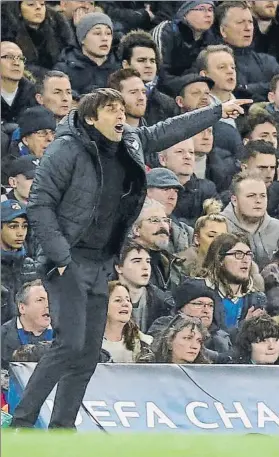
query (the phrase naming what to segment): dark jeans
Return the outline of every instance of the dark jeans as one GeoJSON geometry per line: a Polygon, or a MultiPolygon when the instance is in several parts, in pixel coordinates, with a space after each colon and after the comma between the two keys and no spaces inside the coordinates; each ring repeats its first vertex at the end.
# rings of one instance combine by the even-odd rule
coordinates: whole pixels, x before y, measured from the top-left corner
{"type": "Polygon", "coordinates": [[[52,277],[44,284],[48,294],[52,318],[56,333],[56,338],[46,355],[40,360],[25,389],[21,400],[15,411],[12,426],[17,427],[31,427],[35,424],[43,404],[53,388],[58,383],[52,414],[49,427],[74,428],[74,423],[88,383],[95,370],[98,361],[106,319],[108,298],[107,274],[104,264],[94,262],[75,255],[73,260],[66,269],[61,277],[56,270],[52,277]]]}

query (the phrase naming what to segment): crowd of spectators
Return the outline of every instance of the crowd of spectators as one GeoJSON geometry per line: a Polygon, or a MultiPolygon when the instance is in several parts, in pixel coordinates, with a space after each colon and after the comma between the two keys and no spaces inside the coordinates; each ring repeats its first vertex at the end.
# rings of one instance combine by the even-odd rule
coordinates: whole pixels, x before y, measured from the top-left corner
{"type": "MultiPolygon", "coordinates": [[[[4,371],[11,361],[37,361],[48,350],[55,335],[55,311],[48,302],[41,265],[43,250],[37,241],[27,217],[26,207],[35,174],[40,172],[40,164],[65,116],[71,117],[83,97],[98,88],[111,88],[120,92],[125,102],[126,123],[134,128],[150,126],[177,115],[240,98],[254,100],[238,119],[224,118],[189,139],[156,151],[149,150],[144,158],[146,166],[147,196],[137,219],[132,226],[109,276],[109,304],[100,362],[279,364],[279,1],[218,1],[204,0],[139,2],[111,2],[22,0],[1,2],[2,37],[1,50],[1,274],[2,361],[4,371]]],[[[91,187],[86,174],[79,170],[83,192],[90,192],[91,187]]],[[[136,167],[130,167],[135,189],[142,184],[142,177],[136,176],[136,167]]]]}

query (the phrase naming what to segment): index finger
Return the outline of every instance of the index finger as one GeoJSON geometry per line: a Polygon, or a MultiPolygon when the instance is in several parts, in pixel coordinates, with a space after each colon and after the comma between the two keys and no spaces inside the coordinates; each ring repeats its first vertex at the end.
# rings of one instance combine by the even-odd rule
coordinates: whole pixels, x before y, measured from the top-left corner
{"type": "Polygon", "coordinates": [[[233,103],[239,104],[237,105],[252,104],[253,102],[253,100],[251,99],[237,99],[233,101],[235,102],[233,103]]]}

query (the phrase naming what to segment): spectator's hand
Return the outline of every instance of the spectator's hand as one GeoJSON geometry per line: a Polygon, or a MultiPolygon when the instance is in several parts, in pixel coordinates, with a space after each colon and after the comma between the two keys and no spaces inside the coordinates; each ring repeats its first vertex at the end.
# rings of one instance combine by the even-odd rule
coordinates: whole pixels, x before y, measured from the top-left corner
{"type": "Polygon", "coordinates": [[[260,308],[255,309],[255,307],[253,306],[249,308],[247,314],[245,318],[245,320],[248,320],[253,317],[257,317],[262,315],[265,314],[265,310],[264,310],[260,308]]]}
{"type": "Polygon", "coordinates": [[[150,4],[146,3],[148,4],[145,4],[145,9],[148,13],[150,17],[150,20],[153,21],[155,17],[156,16],[152,13],[150,4]]]}
{"type": "Polygon", "coordinates": [[[222,104],[222,118],[231,118],[236,119],[240,114],[244,114],[244,109],[240,106],[243,105],[248,104],[252,104],[254,100],[250,99],[237,99],[235,100],[231,100],[222,104]]]}
{"type": "Polygon", "coordinates": [[[81,7],[77,9],[76,9],[73,14],[73,22],[75,26],[76,27],[80,21],[85,15],[89,13],[89,9],[85,7],[81,7]]]}
{"type": "Polygon", "coordinates": [[[58,267],[58,271],[61,277],[63,275],[65,270],[66,270],[67,266],[63,266],[65,267],[58,267]]]}

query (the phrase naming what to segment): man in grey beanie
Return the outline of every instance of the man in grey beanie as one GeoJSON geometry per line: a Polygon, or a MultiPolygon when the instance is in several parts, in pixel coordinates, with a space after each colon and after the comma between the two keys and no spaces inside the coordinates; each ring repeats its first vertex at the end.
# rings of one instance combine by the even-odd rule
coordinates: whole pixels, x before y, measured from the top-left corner
{"type": "Polygon", "coordinates": [[[159,84],[159,89],[172,96],[170,84],[174,77],[181,76],[186,70],[189,72],[193,65],[200,51],[211,44],[216,44],[216,38],[212,30],[212,26],[214,21],[214,1],[210,0],[192,0],[184,2],[177,12],[173,20],[159,24],[152,32],[154,39],[162,54],[163,66],[161,80],[159,84]]]}
{"type": "Polygon", "coordinates": [[[96,12],[85,15],[78,23],[76,29],[76,36],[80,48],[74,47],[68,47],[62,51],[60,58],[54,69],[65,72],[70,77],[72,88],[81,95],[87,93],[97,88],[107,87],[107,80],[110,74],[117,70],[120,66],[120,64],[111,50],[113,35],[113,25],[110,17],[103,13],[96,12]]]}

